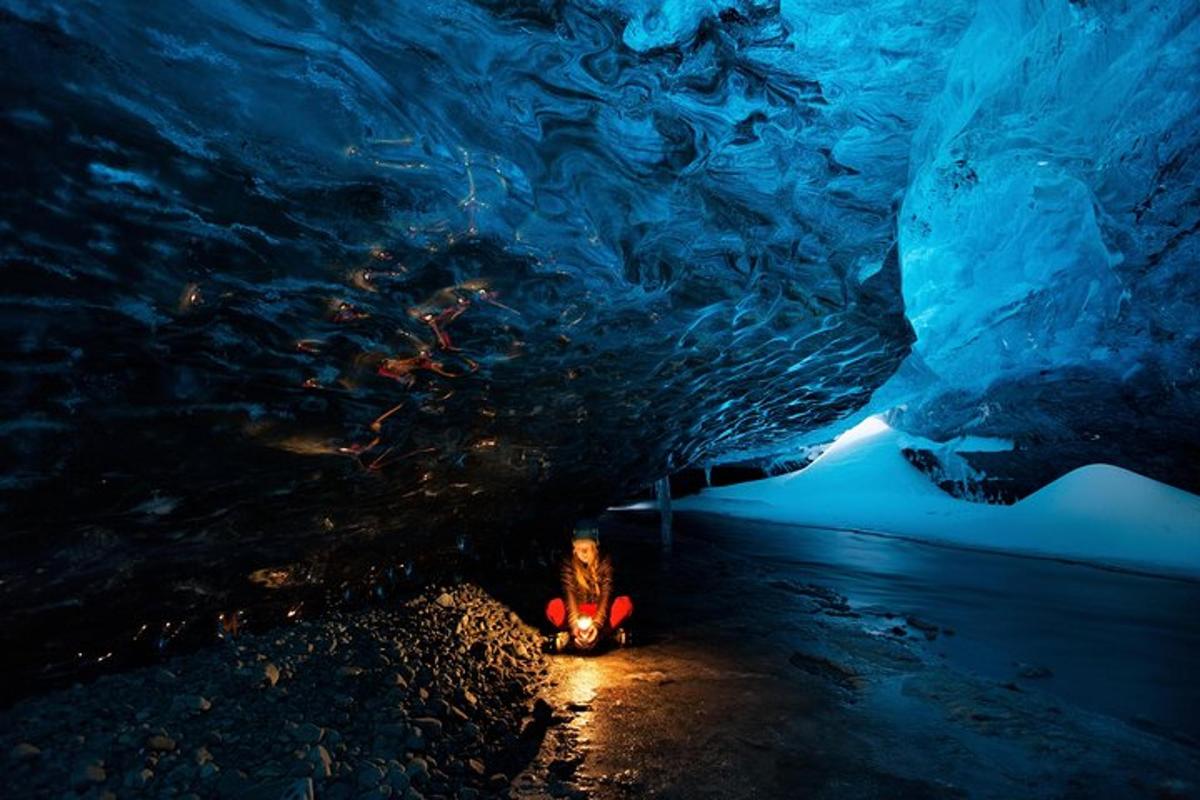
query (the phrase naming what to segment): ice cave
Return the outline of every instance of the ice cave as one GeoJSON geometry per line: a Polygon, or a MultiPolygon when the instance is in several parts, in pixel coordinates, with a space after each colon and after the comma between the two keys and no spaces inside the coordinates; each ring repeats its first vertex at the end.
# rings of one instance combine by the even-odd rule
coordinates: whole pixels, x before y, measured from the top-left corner
{"type": "Polygon", "coordinates": [[[5,798],[305,800],[887,798],[1200,798],[1200,3],[1174,0],[0,0],[0,327],[0,674],[0,783],[5,798]]]}

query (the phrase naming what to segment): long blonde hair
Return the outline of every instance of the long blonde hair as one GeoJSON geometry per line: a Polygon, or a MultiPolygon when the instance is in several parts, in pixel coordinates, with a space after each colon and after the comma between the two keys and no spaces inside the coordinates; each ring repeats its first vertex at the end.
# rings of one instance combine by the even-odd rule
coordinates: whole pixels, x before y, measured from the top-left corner
{"type": "Polygon", "coordinates": [[[595,549],[595,554],[590,564],[586,564],[572,551],[572,564],[575,584],[578,590],[588,596],[597,596],[600,591],[600,574],[599,570],[600,556],[598,545],[593,545],[595,549]]]}

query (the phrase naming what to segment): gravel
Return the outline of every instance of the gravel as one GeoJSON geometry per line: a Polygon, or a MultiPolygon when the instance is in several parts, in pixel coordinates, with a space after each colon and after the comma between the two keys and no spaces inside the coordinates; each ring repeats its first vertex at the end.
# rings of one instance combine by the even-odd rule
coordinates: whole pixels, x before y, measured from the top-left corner
{"type": "Polygon", "coordinates": [[[88,685],[26,699],[0,715],[0,753],[6,753],[5,796],[60,798],[67,797],[278,798],[392,798],[507,797],[510,791],[505,775],[517,775],[530,757],[529,744],[521,740],[547,672],[538,634],[475,585],[441,586],[398,607],[340,612],[182,656],[162,666],[106,676],[88,685]]]}

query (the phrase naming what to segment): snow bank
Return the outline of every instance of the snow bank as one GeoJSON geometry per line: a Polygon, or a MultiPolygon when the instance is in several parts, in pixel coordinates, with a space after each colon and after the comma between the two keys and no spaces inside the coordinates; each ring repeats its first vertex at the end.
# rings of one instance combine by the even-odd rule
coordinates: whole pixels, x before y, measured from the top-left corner
{"type": "Polygon", "coordinates": [[[759,481],[711,489],[677,501],[674,508],[803,525],[857,529],[970,546],[1086,560],[1115,565],[1200,574],[1200,497],[1119,468],[1097,464],[1075,470],[1013,506],[984,505],[953,498],[941,490],[904,458],[900,450],[914,440],[873,416],[843,434],[817,459],[803,470],[759,481]]]}

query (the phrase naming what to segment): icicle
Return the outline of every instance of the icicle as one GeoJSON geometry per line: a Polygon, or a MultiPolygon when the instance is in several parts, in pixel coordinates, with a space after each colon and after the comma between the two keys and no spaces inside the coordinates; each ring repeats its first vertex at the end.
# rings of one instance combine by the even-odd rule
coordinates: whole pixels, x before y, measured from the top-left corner
{"type": "Polygon", "coordinates": [[[661,520],[661,535],[663,553],[670,553],[673,545],[671,498],[669,477],[663,477],[656,482],[655,486],[661,520]]]}

